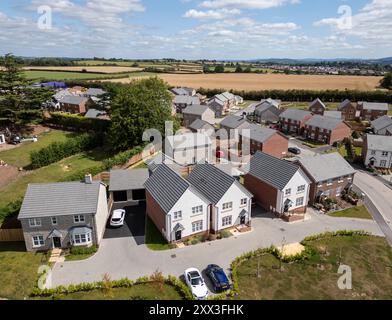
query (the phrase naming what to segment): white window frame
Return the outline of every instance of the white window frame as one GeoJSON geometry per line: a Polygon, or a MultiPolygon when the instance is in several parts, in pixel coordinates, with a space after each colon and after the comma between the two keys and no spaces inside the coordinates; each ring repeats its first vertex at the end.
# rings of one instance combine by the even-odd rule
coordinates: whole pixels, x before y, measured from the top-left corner
{"type": "Polygon", "coordinates": [[[230,215],[231,216],[226,216],[222,217],[222,227],[229,226],[233,225],[232,224],[232,216],[230,215]]]}
{"type": "Polygon", "coordinates": [[[382,155],[383,157],[387,157],[389,154],[390,153],[386,151],[382,151],[382,155]]]}
{"type": "Polygon", "coordinates": [[[201,205],[193,207],[192,208],[192,215],[202,214],[203,212],[203,206],[201,205]]]}
{"type": "Polygon", "coordinates": [[[246,198],[242,198],[240,204],[241,202],[241,206],[246,206],[248,202],[248,199],[246,198]]]}
{"type": "Polygon", "coordinates": [[[336,190],[335,195],[338,197],[342,196],[341,195],[341,191],[342,193],[343,189],[342,187],[338,187],[336,190]]]}
{"type": "Polygon", "coordinates": [[[51,217],[51,222],[53,226],[58,225],[58,218],[56,217],[51,217]],[[55,223],[54,221],[55,219],[55,223]]]}
{"type": "Polygon", "coordinates": [[[75,246],[79,246],[88,245],[92,243],[92,233],[90,232],[82,234],[73,234],[72,237],[72,245],[75,246]]]}
{"type": "Polygon", "coordinates": [[[30,218],[29,221],[29,227],[35,228],[40,227],[42,226],[42,222],[40,218],[30,218]]]}
{"type": "Polygon", "coordinates": [[[192,222],[192,233],[197,233],[195,232],[203,231],[203,220],[199,220],[199,221],[192,222]]]}
{"type": "Polygon", "coordinates": [[[327,182],[327,186],[329,186],[333,185],[333,179],[329,179],[327,182]]]}
{"type": "Polygon", "coordinates": [[[291,188],[289,188],[285,190],[285,196],[290,196],[291,194],[291,188]]]}
{"type": "Polygon", "coordinates": [[[32,247],[35,248],[39,248],[45,246],[45,241],[43,236],[41,235],[35,235],[33,236],[32,237],[32,247]],[[35,244],[36,242],[35,238],[39,238],[37,240],[38,244],[35,244]]]}
{"type": "Polygon", "coordinates": [[[304,197],[299,197],[301,198],[297,198],[296,201],[296,207],[299,207],[304,205],[304,199],[305,201],[304,197]],[[301,200],[301,203],[299,203],[299,200],[301,200]]]}
{"type": "Polygon", "coordinates": [[[297,187],[297,194],[302,193],[304,193],[306,189],[306,185],[301,185],[297,187]]]}
{"type": "Polygon", "coordinates": [[[180,210],[181,211],[177,211],[173,212],[173,220],[178,220],[182,219],[182,211],[180,210]]]}
{"type": "Polygon", "coordinates": [[[83,215],[75,215],[73,216],[74,222],[75,223],[85,223],[85,216],[83,215]]]}
{"type": "Polygon", "coordinates": [[[233,209],[233,202],[231,201],[232,202],[227,202],[222,204],[222,210],[225,211],[229,211],[233,209]]]}
{"type": "Polygon", "coordinates": [[[387,165],[387,161],[385,160],[380,160],[380,167],[386,167],[387,165]]]}

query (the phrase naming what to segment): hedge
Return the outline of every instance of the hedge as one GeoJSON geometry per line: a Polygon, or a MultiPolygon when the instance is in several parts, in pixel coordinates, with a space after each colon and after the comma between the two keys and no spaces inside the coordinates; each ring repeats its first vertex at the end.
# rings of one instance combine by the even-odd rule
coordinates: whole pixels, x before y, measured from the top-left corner
{"type": "Polygon", "coordinates": [[[69,139],[64,142],[55,142],[46,147],[36,151],[30,152],[31,166],[33,169],[37,169],[59,161],[65,158],[78,153],[95,148],[102,144],[102,136],[98,135],[83,134],[74,138],[69,139]]]}
{"type": "Polygon", "coordinates": [[[71,247],[70,252],[73,255],[83,255],[92,254],[96,253],[98,249],[97,246],[94,245],[89,247],[85,246],[77,246],[71,247]]]}
{"type": "MultiPolygon", "coordinates": [[[[259,100],[268,98],[279,99],[285,101],[311,101],[318,98],[326,102],[340,102],[346,99],[350,99],[352,101],[364,101],[383,102],[392,103],[392,91],[385,91],[381,90],[369,91],[345,90],[319,90],[321,91],[313,90],[264,90],[256,91],[230,90],[233,94],[242,96],[246,100],[261,101],[259,100]]],[[[197,91],[209,97],[211,97],[227,90],[221,89],[209,89],[201,88],[197,91]]]]}
{"type": "Polygon", "coordinates": [[[51,125],[65,129],[69,129],[79,131],[91,131],[103,133],[107,132],[111,124],[110,120],[101,119],[97,118],[88,118],[81,116],[77,115],[73,115],[55,112],[50,113],[50,117],[45,119],[45,123],[51,125]]]}
{"type": "MultiPolygon", "coordinates": [[[[36,286],[33,289],[30,295],[32,297],[50,297],[54,298],[58,295],[65,295],[74,293],[79,292],[87,292],[97,290],[102,290],[106,285],[102,280],[97,282],[87,283],[81,283],[77,285],[59,286],[55,288],[47,289],[41,289],[36,286]]],[[[146,275],[145,277],[141,277],[134,281],[127,278],[122,278],[124,279],[110,281],[111,288],[130,288],[136,285],[145,284],[154,282],[153,276],[147,277],[146,275]]],[[[173,286],[182,297],[187,300],[193,300],[193,296],[188,287],[181,281],[177,278],[169,275],[163,279],[164,283],[173,286]]]]}

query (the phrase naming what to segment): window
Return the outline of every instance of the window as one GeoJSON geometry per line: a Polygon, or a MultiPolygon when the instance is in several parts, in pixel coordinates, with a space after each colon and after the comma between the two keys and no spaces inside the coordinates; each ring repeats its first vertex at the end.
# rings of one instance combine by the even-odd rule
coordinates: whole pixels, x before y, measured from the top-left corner
{"type": "Polygon", "coordinates": [[[84,234],[74,234],[73,237],[73,244],[76,245],[81,245],[91,243],[91,233],[88,233],[84,234]]]}
{"type": "Polygon", "coordinates": [[[243,198],[242,200],[241,198],[241,206],[243,206],[247,205],[247,198],[243,198]]]}
{"type": "Polygon", "coordinates": [[[30,219],[29,220],[29,226],[32,227],[39,227],[43,224],[41,224],[41,219],[37,218],[32,218],[30,219]]]}
{"type": "Polygon", "coordinates": [[[329,186],[333,184],[333,180],[331,179],[327,181],[327,185],[329,186]]]}
{"type": "Polygon", "coordinates": [[[304,203],[304,197],[299,197],[301,198],[297,198],[296,201],[296,206],[299,207],[297,206],[302,206],[304,203]]]}
{"type": "Polygon", "coordinates": [[[83,223],[85,222],[85,218],[84,215],[74,215],[74,223],[83,223]]]}
{"type": "Polygon", "coordinates": [[[33,236],[32,239],[33,246],[34,248],[41,247],[45,245],[44,239],[42,235],[36,235],[38,236],[33,236]]]}
{"type": "Polygon", "coordinates": [[[387,161],[385,160],[381,160],[380,163],[380,167],[386,167],[387,163],[387,161]]]}
{"type": "Polygon", "coordinates": [[[383,151],[382,154],[383,158],[384,157],[388,156],[389,152],[383,151]]]}
{"type": "Polygon", "coordinates": [[[324,181],[320,181],[322,182],[319,182],[318,187],[322,187],[325,182],[324,181]]]}
{"type": "Polygon", "coordinates": [[[376,151],[374,150],[372,150],[371,153],[371,155],[376,155],[376,151]]]}
{"type": "Polygon", "coordinates": [[[338,183],[342,183],[344,181],[344,177],[341,177],[338,179],[338,183]]]}
{"type": "Polygon", "coordinates": [[[198,214],[203,212],[203,206],[201,205],[199,206],[193,207],[192,210],[192,214],[198,214]]]}
{"type": "Polygon", "coordinates": [[[222,224],[223,228],[225,226],[231,226],[232,224],[232,216],[225,216],[227,217],[223,217],[222,220],[222,224]]]}
{"type": "Polygon", "coordinates": [[[182,219],[182,211],[177,211],[173,213],[174,220],[177,220],[182,219]]]}
{"type": "Polygon", "coordinates": [[[57,225],[57,217],[52,217],[51,219],[52,225],[57,225]]]}
{"type": "Polygon", "coordinates": [[[223,203],[222,208],[224,210],[231,210],[232,208],[232,204],[234,203],[230,202],[226,202],[228,203],[223,203]]]}
{"type": "Polygon", "coordinates": [[[305,190],[306,186],[304,185],[300,185],[302,186],[298,186],[297,191],[297,193],[303,193],[305,190]]]}
{"type": "Polygon", "coordinates": [[[202,231],[203,227],[203,221],[201,220],[199,221],[193,222],[192,225],[192,232],[194,233],[200,231],[202,231]]]}
{"type": "Polygon", "coordinates": [[[291,188],[285,190],[285,194],[286,196],[291,195],[291,188]]]}

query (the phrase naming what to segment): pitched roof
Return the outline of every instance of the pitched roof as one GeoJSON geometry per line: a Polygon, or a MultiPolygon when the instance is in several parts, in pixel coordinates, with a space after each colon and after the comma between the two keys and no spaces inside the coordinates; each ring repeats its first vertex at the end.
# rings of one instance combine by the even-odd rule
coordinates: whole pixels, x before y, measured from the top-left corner
{"type": "Polygon", "coordinates": [[[329,179],[333,179],[339,177],[353,174],[357,171],[337,152],[335,153],[318,155],[313,157],[308,157],[300,159],[299,161],[306,170],[316,182],[325,181],[329,179]]]}
{"type": "Polygon", "coordinates": [[[388,105],[387,103],[383,103],[367,102],[360,102],[357,104],[361,105],[364,110],[371,110],[388,111],[389,109],[388,105]]]}
{"type": "Polygon", "coordinates": [[[195,147],[203,147],[207,145],[211,145],[211,140],[208,135],[200,133],[185,133],[181,134],[177,134],[172,136],[167,136],[164,142],[168,142],[172,148],[176,150],[181,149],[192,149],[195,147]]]}
{"type": "Polygon", "coordinates": [[[207,129],[211,129],[214,130],[214,128],[211,124],[206,121],[200,119],[196,119],[196,120],[192,122],[189,126],[189,129],[197,130],[201,129],[205,127],[207,127],[207,129]]]}
{"type": "Polygon", "coordinates": [[[99,110],[95,109],[89,109],[85,115],[85,117],[92,118],[96,118],[101,115],[106,115],[106,112],[104,111],[99,110]]]}
{"type": "Polygon", "coordinates": [[[323,129],[332,130],[344,121],[341,119],[318,115],[314,115],[313,117],[306,122],[306,125],[314,127],[322,128],[323,129]]]}
{"type": "Polygon", "coordinates": [[[310,103],[309,108],[310,108],[318,104],[319,105],[325,110],[326,108],[325,104],[318,98],[316,99],[312,102],[310,103]]]}
{"type": "Polygon", "coordinates": [[[291,162],[284,160],[279,159],[265,153],[259,151],[251,158],[249,166],[249,174],[255,177],[260,180],[265,182],[274,187],[282,191],[288,183],[296,173],[300,170],[299,166],[291,162]]]}
{"type": "Polygon", "coordinates": [[[185,192],[190,186],[189,182],[187,181],[164,164],[159,164],[156,168],[151,176],[150,176],[145,183],[145,188],[149,193],[167,214],[173,207],[185,192]]]}
{"type": "Polygon", "coordinates": [[[349,99],[345,99],[338,107],[337,110],[341,110],[349,104],[351,104],[351,101],[349,99]]]}
{"type": "Polygon", "coordinates": [[[371,150],[386,151],[392,151],[392,136],[388,136],[376,135],[367,134],[366,138],[367,148],[371,150]]]}
{"type": "Polygon", "coordinates": [[[29,184],[22,205],[18,218],[26,218],[52,216],[56,216],[82,214],[94,214],[96,213],[99,196],[99,190],[102,183],[99,181],[93,181],[91,185],[83,182],[66,182],[58,183],[36,184],[29,184]]]}
{"type": "Polygon", "coordinates": [[[230,100],[235,99],[235,95],[227,91],[225,93],[224,91],[221,95],[227,99],[225,100],[230,100]]]}
{"type": "Polygon", "coordinates": [[[234,115],[239,116],[243,116],[243,114],[248,114],[246,115],[253,114],[255,112],[255,108],[259,105],[261,104],[259,103],[252,103],[247,107],[236,112],[234,115]]]}
{"type": "Polygon", "coordinates": [[[208,105],[210,105],[214,103],[218,104],[222,106],[223,106],[225,102],[221,100],[215,96],[208,101],[208,105]]]}
{"type": "Polygon", "coordinates": [[[107,92],[100,88],[89,88],[85,93],[86,95],[93,96],[97,96],[102,95],[106,93],[107,92]]]}
{"type": "Polygon", "coordinates": [[[282,101],[281,100],[271,99],[273,98],[270,98],[266,99],[262,99],[260,102],[261,104],[266,102],[278,108],[279,108],[280,105],[282,101]]]}
{"type": "Polygon", "coordinates": [[[392,120],[389,116],[385,115],[371,122],[371,126],[375,129],[377,130],[381,130],[382,129],[392,125],[392,120]]]}
{"type": "Polygon", "coordinates": [[[249,127],[245,128],[246,129],[241,130],[240,134],[246,137],[250,137],[250,139],[261,143],[265,142],[268,139],[273,135],[278,133],[277,131],[269,128],[262,127],[258,125],[254,124],[250,124],[249,127]],[[250,130],[248,132],[247,128],[248,129],[250,130]]]}
{"type": "Polygon", "coordinates": [[[197,164],[194,168],[190,174],[187,179],[190,184],[210,201],[214,204],[217,204],[226,193],[230,187],[234,184],[238,185],[239,188],[251,196],[249,193],[235,178],[221,170],[211,164],[197,164]]]}
{"type": "Polygon", "coordinates": [[[195,96],[181,95],[176,95],[174,98],[173,102],[176,104],[185,104],[190,105],[195,104],[199,105],[200,104],[200,100],[199,98],[195,96]]]}
{"type": "Polygon", "coordinates": [[[118,191],[131,190],[144,189],[144,185],[149,176],[148,169],[141,168],[143,169],[118,170],[110,170],[110,176],[109,191],[118,191]]]}
{"type": "Polygon", "coordinates": [[[306,117],[311,115],[312,114],[308,111],[296,109],[287,109],[287,110],[282,113],[281,113],[280,117],[283,118],[287,119],[291,119],[299,121],[303,121],[306,117]]]}
{"type": "Polygon", "coordinates": [[[188,106],[183,110],[183,114],[200,115],[204,114],[204,113],[209,110],[213,111],[206,105],[193,104],[188,106]]]}
{"type": "Polygon", "coordinates": [[[242,124],[247,123],[247,121],[244,117],[233,115],[227,115],[220,123],[220,125],[228,128],[235,129],[242,125],[242,124]]]}
{"type": "Polygon", "coordinates": [[[171,91],[173,93],[176,95],[190,95],[192,94],[194,89],[185,87],[180,87],[178,88],[172,88],[171,91]]]}
{"type": "Polygon", "coordinates": [[[66,95],[62,97],[59,100],[60,103],[65,103],[70,104],[79,105],[82,103],[87,101],[89,99],[86,97],[79,96],[73,95],[66,95]]]}
{"type": "Polygon", "coordinates": [[[340,111],[325,111],[324,114],[324,116],[333,118],[342,119],[342,112],[340,111]]]}

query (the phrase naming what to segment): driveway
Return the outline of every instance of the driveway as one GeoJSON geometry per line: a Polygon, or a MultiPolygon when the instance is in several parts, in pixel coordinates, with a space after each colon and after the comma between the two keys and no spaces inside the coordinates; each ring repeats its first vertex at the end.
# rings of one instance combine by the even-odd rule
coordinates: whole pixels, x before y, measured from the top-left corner
{"type": "Polygon", "coordinates": [[[122,208],[126,211],[125,221],[124,219],[124,225],[120,227],[110,227],[110,218],[108,220],[106,228],[103,239],[131,238],[137,246],[145,243],[144,239],[145,233],[145,218],[146,220],[145,211],[145,205],[141,205],[139,206],[131,206],[122,208]]]}
{"type": "Polygon", "coordinates": [[[100,281],[106,272],[114,279],[126,278],[135,279],[141,276],[150,275],[157,269],[167,275],[181,276],[186,268],[195,267],[204,270],[207,265],[213,263],[219,265],[228,271],[232,260],[243,253],[272,245],[281,246],[282,242],[287,243],[299,242],[305,237],[311,235],[328,231],[346,230],[365,230],[379,236],[383,235],[377,224],[370,220],[335,218],[311,212],[311,219],[301,222],[290,224],[273,217],[269,214],[258,214],[262,211],[256,208],[252,223],[253,231],[234,237],[200,244],[183,248],[164,251],[151,251],[143,244],[135,246],[132,238],[104,238],[96,255],[86,260],[65,262],[56,264],[53,269],[52,280],[52,286],[75,284],[82,282],[100,281]]]}
{"type": "Polygon", "coordinates": [[[316,152],[310,148],[305,146],[298,140],[294,138],[290,138],[289,143],[289,148],[293,147],[297,148],[301,150],[301,154],[300,155],[296,155],[295,158],[300,159],[308,157],[312,157],[316,155],[316,152]]]}

